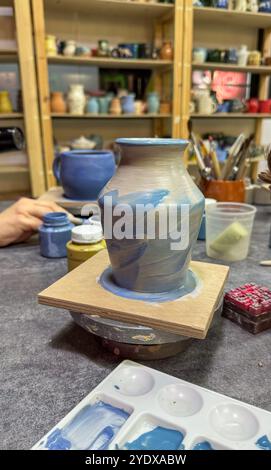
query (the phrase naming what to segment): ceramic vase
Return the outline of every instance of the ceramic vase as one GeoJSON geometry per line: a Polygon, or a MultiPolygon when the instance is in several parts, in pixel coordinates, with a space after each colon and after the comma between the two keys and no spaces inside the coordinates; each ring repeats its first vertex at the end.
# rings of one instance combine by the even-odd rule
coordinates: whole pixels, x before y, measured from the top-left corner
{"type": "Polygon", "coordinates": [[[92,97],[88,100],[86,108],[86,112],[90,114],[98,114],[99,112],[99,106],[98,99],[96,97],[92,97]]]}
{"type": "Polygon", "coordinates": [[[113,98],[111,102],[110,108],[109,110],[110,114],[115,115],[120,115],[122,111],[121,105],[120,98],[116,97],[118,98],[113,98]]]}
{"type": "Polygon", "coordinates": [[[154,114],[158,114],[159,113],[160,103],[160,98],[158,93],[156,92],[149,92],[147,96],[147,107],[148,113],[154,114]]]}
{"type": "Polygon", "coordinates": [[[201,114],[206,114],[208,115],[213,113],[216,111],[217,107],[216,103],[214,101],[210,95],[208,89],[206,92],[199,95],[197,100],[198,108],[198,112],[201,114]]]}
{"type": "Polygon", "coordinates": [[[52,114],[53,113],[66,113],[66,103],[62,92],[52,92],[51,95],[50,105],[52,114]]]}
{"type": "Polygon", "coordinates": [[[75,55],[76,47],[76,42],[72,40],[68,40],[64,48],[63,53],[66,56],[73,56],[75,55]]]}
{"type": "Polygon", "coordinates": [[[261,63],[261,53],[259,51],[255,50],[256,51],[250,51],[248,55],[248,59],[247,61],[248,65],[259,66],[261,63]]]}
{"type": "Polygon", "coordinates": [[[83,115],[86,102],[86,98],[84,93],[84,89],[83,85],[75,84],[74,85],[70,85],[68,94],[67,98],[68,100],[68,108],[70,113],[72,114],[79,115],[83,115]]]}
{"type": "Polygon", "coordinates": [[[120,154],[120,163],[117,172],[104,189],[100,195],[98,201],[101,211],[101,218],[104,228],[104,232],[111,264],[114,282],[122,288],[141,293],[158,293],[171,292],[185,285],[188,273],[188,267],[191,257],[191,251],[197,238],[204,209],[204,197],[191,178],[182,162],[182,154],[188,145],[188,141],[173,139],[120,139],[116,141],[120,154]],[[166,211],[174,207],[176,228],[183,227],[184,244],[177,249],[172,247],[173,233],[168,224],[163,225],[165,229],[164,237],[160,237],[158,211],[162,204],[166,211]],[[129,205],[128,231],[130,236],[119,239],[115,230],[117,226],[121,221],[122,214],[119,204],[129,205]],[[152,236],[147,236],[145,220],[150,216],[154,222],[152,236]],[[135,227],[133,223],[138,210],[143,222],[135,227]],[[107,230],[107,221],[112,220],[113,231],[107,230]],[[185,216],[183,212],[183,204],[187,204],[185,216]]]}
{"type": "Polygon", "coordinates": [[[237,51],[237,59],[238,65],[242,66],[246,66],[247,65],[248,55],[248,49],[246,45],[241,45],[239,49],[237,51]]]}
{"type": "Polygon", "coordinates": [[[202,64],[206,61],[207,57],[207,49],[202,47],[198,47],[200,48],[194,48],[193,51],[193,62],[200,64],[202,64]]]}
{"type": "Polygon", "coordinates": [[[110,102],[111,102],[111,98],[108,96],[98,97],[99,113],[102,114],[108,114],[109,110],[110,102]]]}
{"type": "Polygon", "coordinates": [[[3,90],[1,91],[0,92],[0,113],[9,114],[13,112],[11,99],[10,98],[9,92],[7,90],[3,90]]]}
{"type": "Polygon", "coordinates": [[[160,50],[160,54],[159,52],[160,59],[165,60],[173,60],[173,49],[171,41],[165,41],[163,44],[162,48],[160,50]]]}
{"type": "Polygon", "coordinates": [[[134,114],[135,112],[135,95],[131,93],[126,96],[122,96],[121,99],[121,106],[123,114],[134,114]]]}
{"type": "Polygon", "coordinates": [[[241,12],[245,12],[247,9],[247,0],[235,0],[234,5],[234,10],[241,12]]]}

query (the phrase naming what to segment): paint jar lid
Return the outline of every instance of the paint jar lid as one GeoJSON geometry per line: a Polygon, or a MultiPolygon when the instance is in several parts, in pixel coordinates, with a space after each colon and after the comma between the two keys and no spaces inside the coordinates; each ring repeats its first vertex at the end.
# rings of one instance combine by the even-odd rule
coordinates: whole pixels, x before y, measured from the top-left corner
{"type": "Polygon", "coordinates": [[[92,244],[100,241],[103,239],[103,235],[102,226],[100,225],[101,226],[94,224],[96,225],[85,225],[77,226],[72,229],[72,242],[80,244],[92,244]]]}
{"type": "Polygon", "coordinates": [[[205,198],[205,207],[208,206],[216,204],[217,200],[212,198],[205,198]]]}

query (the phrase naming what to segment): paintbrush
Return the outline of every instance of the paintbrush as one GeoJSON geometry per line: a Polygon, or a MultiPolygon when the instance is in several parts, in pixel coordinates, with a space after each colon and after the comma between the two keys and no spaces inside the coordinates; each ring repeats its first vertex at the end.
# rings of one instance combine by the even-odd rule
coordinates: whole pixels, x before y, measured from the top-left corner
{"type": "Polygon", "coordinates": [[[233,144],[229,151],[228,157],[224,166],[222,173],[222,178],[223,180],[227,180],[230,174],[235,163],[235,160],[241,148],[245,141],[245,135],[241,133],[237,138],[233,144]]]}
{"type": "Polygon", "coordinates": [[[271,260],[264,260],[259,263],[261,266],[271,266],[271,260]]]}
{"type": "Polygon", "coordinates": [[[221,170],[219,162],[217,156],[215,148],[215,145],[211,137],[210,140],[210,154],[209,154],[211,158],[214,174],[216,179],[221,179],[221,170]]]}
{"type": "Polygon", "coordinates": [[[207,167],[206,166],[202,155],[198,147],[196,138],[193,132],[192,131],[192,122],[190,119],[188,122],[188,126],[189,134],[192,144],[193,151],[196,157],[199,169],[201,176],[205,179],[210,179],[211,173],[211,169],[207,167]]]}
{"type": "Polygon", "coordinates": [[[242,146],[238,154],[235,159],[235,163],[228,178],[230,180],[237,180],[238,178],[238,173],[240,177],[241,174],[242,175],[246,162],[247,158],[248,158],[249,148],[253,140],[255,134],[251,134],[245,141],[242,146]]]}

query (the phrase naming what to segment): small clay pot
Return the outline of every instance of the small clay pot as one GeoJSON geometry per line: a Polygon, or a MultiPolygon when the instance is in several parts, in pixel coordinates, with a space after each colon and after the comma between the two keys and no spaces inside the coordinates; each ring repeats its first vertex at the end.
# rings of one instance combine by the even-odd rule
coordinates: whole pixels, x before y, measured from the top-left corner
{"type": "Polygon", "coordinates": [[[160,50],[160,54],[159,52],[160,59],[165,60],[173,60],[173,49],[171,41],[165,41],[163,44],[162,48],[160,50]]]}
{"type": "Polygon", "coordinates": [[[64,97],[62,92],[57,91],[51,93],[51,99],[50,104],[51,108],[51,112],[56,113],[65,113],[67,108],[66,105],[66,101],[65,103],[64,97]]]}

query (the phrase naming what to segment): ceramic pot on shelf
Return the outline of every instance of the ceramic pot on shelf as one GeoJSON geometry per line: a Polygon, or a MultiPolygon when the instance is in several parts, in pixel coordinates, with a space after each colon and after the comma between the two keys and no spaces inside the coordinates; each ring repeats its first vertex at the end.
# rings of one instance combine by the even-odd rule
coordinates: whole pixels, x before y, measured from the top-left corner
{"type": "Polygon", "coordinates": [[[51,93],[51,98],[50,102],[51,112],[54,113],[66,113],[67,108],[63,93],[58,91],[56,91],[51,93]]]}
{"type": "MultiPolygon", "coordinates": [[[[129,291],[149,294],[166,293],[171,298],[186,284],[192,249],[197,239],[204,208],[204,197],[191,178],[183,164],[181,156],[188,145],[188,141],[173,139],[120,139],[116,141],[120,154],[120,163],[116,174],[105,187],[99,197],[98,201],[102,215],[101,219],[104,226],[104,232],[111,264],[113,279],[116,285],[129,291]],[[187,223],[184,236],[186,240],[181,248],[171,246],[173,230],[167,229],[164,237],[159,237],[159,219],[157,211],[162,203],[166,211],[173,207],[175,211],[174,227],[179,229],[187,223]],[[116,235],[115,229],[122,215],[116,215],[115,207],[120,204],[129,205],[131,212],[129,216],[130,225],[134,219],[139,207],[145,207],[144,212],[140,212],[143,223],[136,226],[129,226],[131,237],[119,239],[116,235]],[[147,213],[154,221],[153,236],[148,238],[145,224],[147,213]],[[113,214],[113,234],[106,232],[104,214],[111,219],[113,214]],[[183,204],[186,204],[187,215],[183,215],[183,204]]],[[[180,241],[179,233],[174,239],[180,241]]]]}
{"type": "Polygon", "coordinates": [[[75,55],[76,47],[76,42],[73,40],[68,40],[65,45],[63,52],[64,56],[73,56],[75,55]]]}
{"type": "Polygon", "coordinates": [[[135,112],[135,94],[131,93],[126,96],[122,96],[121,99],[121,106],[123,114],[134,114],[135,112]]]}
{"type": "Polygon", "coordinates": [[[158,114],[159,113],[160,105],[160,98],[158,93],[156,92],[149,92],[147,96],[147,109],[148,113],[154,114],[158,114]]]}
{"type": "Polygon", "coordinates": [[[99,106],[98,99],[95,97],[90,97],[90,98],[87,102],[86,108],[86,112],[89,114],[98,114],[99,112],[99,106]]]}
{"type": "Polygon", "coordinates": [[[123,112],[122,111],[121,105],[120,98],[116,97],[112,99],[109,110],[109,113],[113,115],[119,115],[123,112]]]}
{"type": "Polygon", "coordinates": [[[13,112],[12,103],[11,101],[9,92],[7,90],[4,90],[0,91],[0,113],[6,114],[10,114],[13,112]]]}
{"type": "Polygon", "coordinates": [[[237,51],[237,62],[239,66],[245,66],[247,65],[248,55],[249,54],[248,49],[246,45],[241,45],[239,49],[237,51]]]}
{"type": "Polygon", "coordinates": [[[79,115],[83,115],[84,113],[85,106],[86,102],[86,97],[84,93],[84,89],[83,85],[77,84],[72,84],[74,85],[70,85],[68,95],[67,97],[68,105],[69,112],[72,114],[79,115]]]}
{"type": "Polygon", "coordinates": [[[160,50],[159,55],[160,59],[169,61],[173,60],[173,49],[171,41],[165,41],[162,46],[160,50]]]}
{"type": "Polygon", "coordinates": [[[201,64],[205,63],[205,62],[207,58],[207,49],[202,47],[196,47],[198,48],[193,48],[192,56],[193,62],[198,63],[196,64],[201,64]]]}
{"type": "Polygon", "coordinates": [[[58,52],[57,47],[57,43],[56,36],[52,35],[46,35],[45,40],[45,47],[47,56],[53,56],[57,55],[58,52]]]}
{"type": "Polygon", "coordinates": [[[98,98],[99,112],[101,114],[107,114],[109,113],[109,109],[110,103],[112,98],[108,96],[103,96],[98,98]]]}
{"type": "Polygon", "coordinates": [[[210,95],[208,90],[206,93],[202,93],[202,94],[198,96],[197,102],[198,104],[198,112],[201,114],[208,114],[206,115],[212,114],[217,110],[217,106],[212,97],[210,95]]]}
{"type": "Polygon", "coordinates": [[[261,62],[261,53],[259,51],[255,50],[256,51],[250,51],[248,55],[248,62],[247,60],[248,65],[255,66],[260,66],[261,62]]]}

